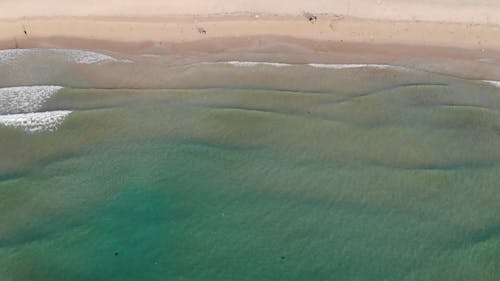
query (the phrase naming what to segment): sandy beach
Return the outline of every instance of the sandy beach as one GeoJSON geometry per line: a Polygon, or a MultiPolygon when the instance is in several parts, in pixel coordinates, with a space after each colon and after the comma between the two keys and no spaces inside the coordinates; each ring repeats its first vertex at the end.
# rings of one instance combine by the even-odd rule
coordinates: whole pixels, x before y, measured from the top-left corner
{"type": "Polygon", "coordinates": [[[421,64],[425,60],[425,68],[438,71],[464,72],[466,76],[496,80],[500,79],[500,3],[493,1],[422,1],[417,4],[410,1],[310,1],[306,4],[299,1],[251,1],[230,1],[150,1],[146,4],[136,0],[120,1],[119,5],[111,1],[97,5],[98,1],[72,1],[50,0],[39,4],[24,0],[18,1],[8,1],[0,2],[0,10],[5,11],[0,16],[0,49],[29,48],[67,48],[147,54],[204,54],[203,58],[217,56],[232,59],[258,52],[260,59],[282,60],[288,62],[315,62],[319,59],[329,62],[368,62],[410,64],[421,64]],[[319,18],[312,23],[307,17],[309,12],[319,18]],[[468,67],[457,67],[457,63],[468,67]]]}
{"type": "Polygon", "coordinates": [[[389,20],[400,20],[471,23],[486,24],[500,24],[500,2],[493,0],[423,0],[418,2],[407,0],[338,0],[334,1],[322,0],[303,1],[299,0],[278,0],[274,1],[258,0],[251,1],[241,0],[209,0],[205,1],[195,0],[172,0],[168,1],[156,0],[141,1],[137,0],[106,1],[94,0],[77,0],[73,1],[57,0],[46,0],[42,2],[38,2],[27,0],[5,0],[0,3],[1,18],[45,17],[58,16],[84,17],[93,16],[143,16],[147,17],[156,16],[191,15],[197,16],[219,14],[247,13],[277,15],[297,15],[305,11],[318,14],[332,14],[370,19],[389,20]]]}

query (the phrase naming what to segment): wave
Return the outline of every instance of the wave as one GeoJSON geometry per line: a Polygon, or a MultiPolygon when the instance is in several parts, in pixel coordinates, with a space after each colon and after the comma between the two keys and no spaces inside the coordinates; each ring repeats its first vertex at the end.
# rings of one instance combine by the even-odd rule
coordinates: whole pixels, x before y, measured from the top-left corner
{"type": "MultiPolygon", "coordinates": [[[[364,68],[392,69],[406,69],[406,68],[399,66],[383,64],[323,64],[319,63],[299,64],[292,64],[277,62],[266,62],[244,61],[225,61],[223,62],[217,62],[219,63],[243,67],[267,66],[279,67],[298,66],[307,66],[315,68],[341,69],[364,68]]],[[[202,63],[205,64],[211,64],[209,63],[202,63]]]]}
{"type": "Polygon", "coordinates": [[[29,86],[25,87],[18,87],[0,88],[0,114],[13,114],[34,112],[40,109],[45,101],[64,87],[58,86],[29,86]]]}
{"type": "Polygon", "coordinates": [[[284,67],[291,66],[291,64],[274,62],[262,62],[242,61],[227,61],[225,62],[220,62],[220,63],[232,65],[234,66],[249,67],[257,66],[261,65],[277,67],[284,67]]]}
{"type": "Polygon", "coordinates": [[[321,68],[338,69],[342,69],[363,68],[369,68],[388,69],[403,69],[403,67],[391,65],[383,64],[325,64],[315,63],[311,63],[307,65],[315,68],[321,68]]]}
{"type": "Polygon", "coordinates": [[[55,131],[64,120],[72,111],[53,111],[49,112],[45,112],[29,113],[18,114],[0,115],[0,124],[6,126],[20,128],[29,133],[33,133],[45,131],[55,131]]]}
{"type": "Polygon", "coordinates": [[[63,52],[70,56],[70,57],[75,63],[86,64],[90,64],[109,61],[111,61],[116,62],[121,60],[119,60],[110,56],[99,53],[87,51],[77,50],[63,50],[63,52]]]}
{"type": "Polygon", "coordinates": [[[35,112],[42,107],[44,102],[64,87],[58,86],[24,86],[18,87],[0,88],[0,115],[0,125],[21,128],[30,133],[34,133],[44,131],[54,131],[72,111],[35,112]]]}
{"type": "Polygon", "coordinates": [[[485,82],[494,86],[500,88],[500,81],[488,80],[483,80],[483,82],[485,82]]]}
{"type": "Polygon", "coordinates": [[[0,50],[0,63],[11,63],[21,58],[32,56],[40,56],[55,55],[62,56],[70,62],[81,64],[92,64],[104,62],[132,62],[129,60],[123,60],[117,59],[108,55],[103,54],[90,51],[79,50],[73,49],[48,49],[37,48],[33,49],[14,49],[0,50]]]}

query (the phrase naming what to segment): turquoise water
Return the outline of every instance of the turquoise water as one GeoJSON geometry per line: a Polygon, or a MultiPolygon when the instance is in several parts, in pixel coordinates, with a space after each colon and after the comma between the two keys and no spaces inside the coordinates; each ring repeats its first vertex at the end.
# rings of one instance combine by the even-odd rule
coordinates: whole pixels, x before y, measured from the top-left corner
{"type": "Polygon", "coordinates": [[[362,72],[344,84],[345,70],[321,70],[335,78],[320,91],[293,90],[286,82],[281,89],[261,89],[258,78],[253,89],[220,88],[204,89],[152,90],[89,89],[65,88],[44,104],[43,110],[73,110],[57,131],[27,134],[20,129],[0,126],[0,280],[399,280],[499,280],[500,269],[500,90],[487,84],[430,74],[406,73],[393,77],[381,70],[362,72]]]}

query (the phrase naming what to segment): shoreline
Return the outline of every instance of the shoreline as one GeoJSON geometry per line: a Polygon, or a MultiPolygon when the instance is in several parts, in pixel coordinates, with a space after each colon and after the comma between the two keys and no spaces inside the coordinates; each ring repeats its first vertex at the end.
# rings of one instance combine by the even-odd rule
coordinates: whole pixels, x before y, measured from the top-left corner
{"type": "MultiPolygon", "coordinates": [[[[234,36],[221,38],[207,38],[186,42],[166,42],[161,44],[152,41],[134,42],[124,42],[109,40],[67,37],[32,38],[17,42],[20,49],[43,48],[53,48],[74,49],[116,54],[137,56],[141,55],[150,56],[158,55],[171,57],[174,64],[182,64],[206,61],[210,62],[219,61],[246,61],[309,64],[386,64],[409,67],[464,78],[478,80],[500,80],[500,50],[487,50],[483,51],[453,47],[415,45],[401,44],[380,44],[357,42],[319,41],[287,36],[256,36],[238,37],[234,36]]],[[[14,49],[11,40],[0,41],[0,49],[14,49]]]]}
{"type": "Polygon", "coordinates": [[[335,14],[318,14],[318,20],[313,23],[302,15],[297,15],[232,12],[232,13],[176,15],[164,17],[154,15],[149,17],[140,16],[104,15],[92,14],[88,16],[62,16],[49,18],[50,15],[19,18],[0,18],[0,49],[33,48],[63,48],[104,52],[116,52],[128,55],[146,54],[176,56],[178,63],[222,60],[229,61],[259,61],[293,63],[307,63],[388,64],[406,66],[471,79],[500,81],[500,25],[471,22],[449,22],[445,16],[440,22],[423,21],[411,19],[399,20],[393,17],[378,20],[335,14]]]}

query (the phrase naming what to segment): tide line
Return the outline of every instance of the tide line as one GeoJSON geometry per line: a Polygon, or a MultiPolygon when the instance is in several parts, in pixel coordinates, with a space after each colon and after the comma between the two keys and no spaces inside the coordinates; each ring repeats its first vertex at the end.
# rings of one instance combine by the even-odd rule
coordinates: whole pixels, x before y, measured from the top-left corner
{"type": "Polygon", "coordinates": [[[103,54],[95,52],[82,50],[72,49],[52,49],[34,48],[32,49],[12,49],[0,50],[0,64],[4,63],[9,64],[14,62],[19,59],[32,56],[37,56],[44,57],[48,55],[54,55],[61,56],[67,60],[67,61],[79,64],[92,64],[104,62],[133,62],[129,60],[123,60],[117,59],[108,55],[103,54]]]}
{"type": "MultiPolygon", "coordinates": [[[[319,63],[297,64],[293,64],[278,62],[239,61],[221,61],[223,62],[216,62],[220,64],[225,64],[240,67],[244,67],[267,66],[279,67],[302,66],[307,66],[315,68],[335,69],[338,70],[344,69],[363,68],[391,69],[407,69],[404,67],[394,65],[382,64],[327,64],[319,63]]],[[[207,62],[201,64],[212,64],[207,62]]]]}

